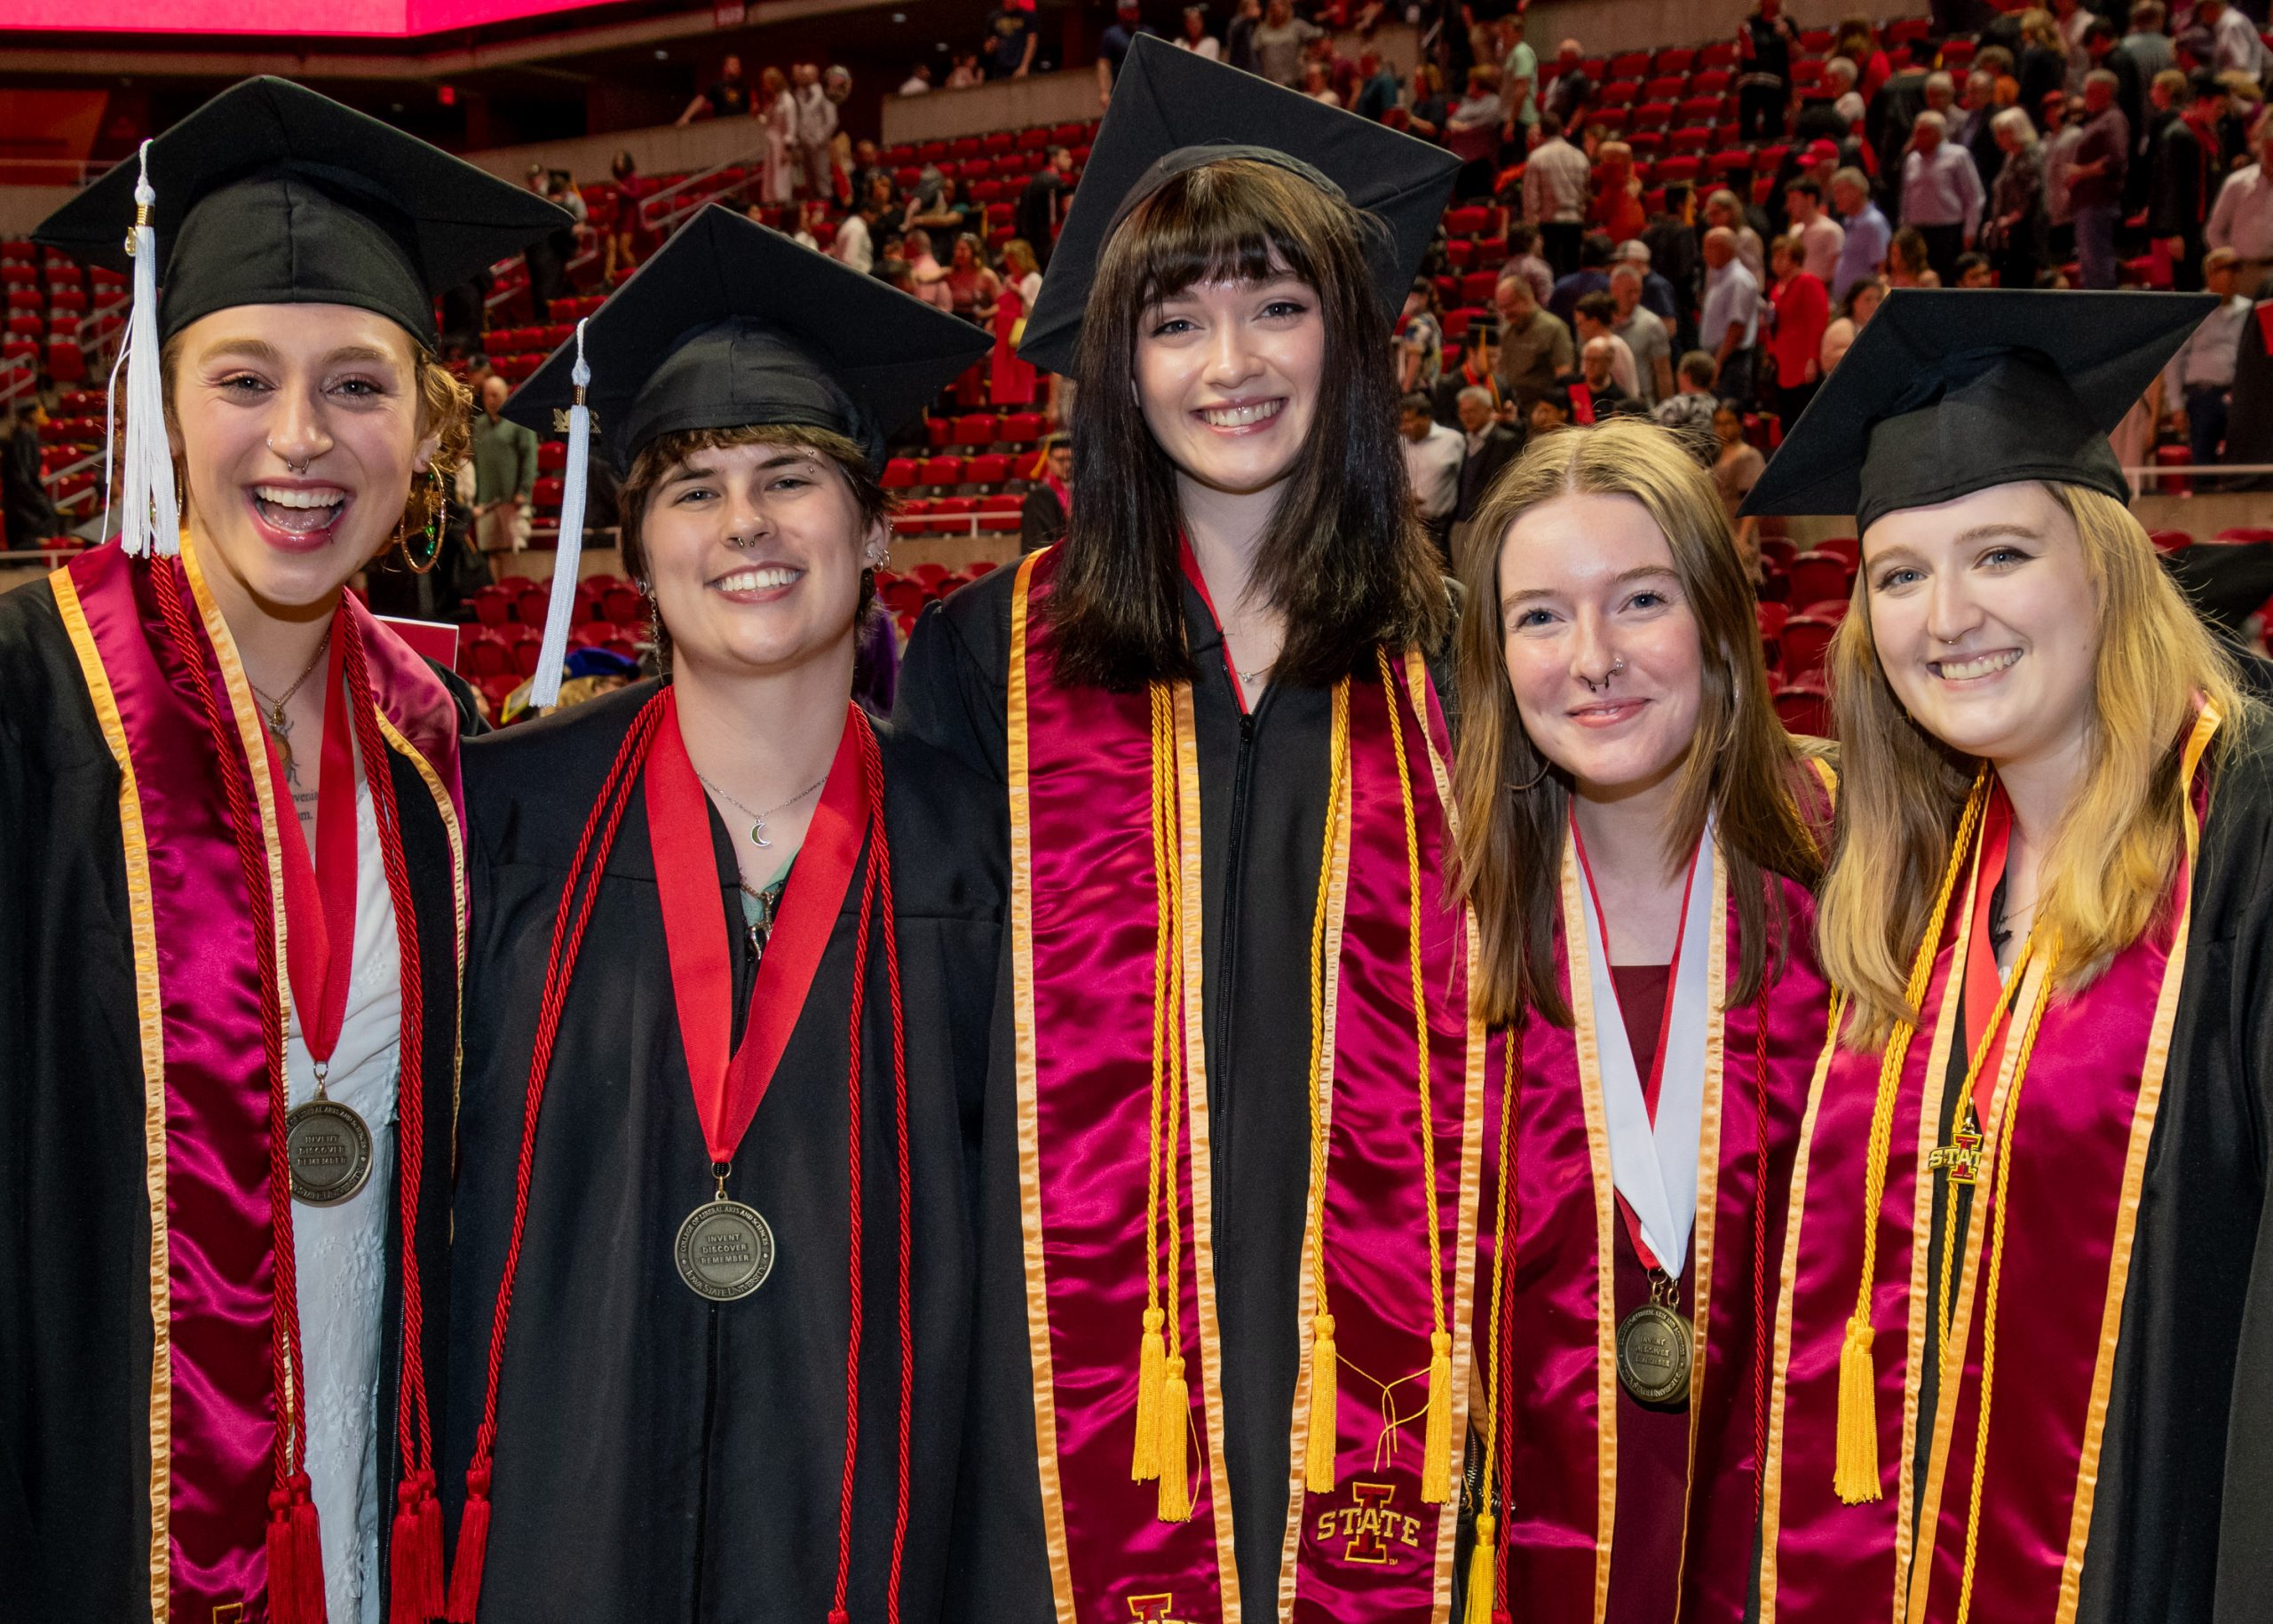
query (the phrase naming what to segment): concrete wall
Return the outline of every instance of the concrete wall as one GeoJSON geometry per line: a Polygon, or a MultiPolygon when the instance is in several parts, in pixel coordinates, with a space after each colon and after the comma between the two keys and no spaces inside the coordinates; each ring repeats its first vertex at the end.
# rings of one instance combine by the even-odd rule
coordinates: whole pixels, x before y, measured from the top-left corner
{"type": "MultiPolygon", "coordinates": [[[[955,91],[937,90],[917,97],[886,96],[883,111],[883,139],[889,144],[951,139],[963,135],[1093,119],[1101,113],[1094,63],[1054,74],[994,83],[955,91]]],[[[1340,36],[1339,49],[1352,59],[1367,48],[1378,51],[1402,75],[1409,73],[1419,59],[1419,31],[1402,24],[1382,28],[1370,44],[1350,33],[1340,36]]]]}
{"type": "MultiPolygon", "coordinates": [[[[1588,55],[1699,43],[1731,37],[1750,7],[1749,0],[1536,0],[1526,13],[1526,38],[1544,61],[1564,37],[1576,38],[1588,55]]],[[[1786,0],[1786,10],[1802,28],[1833,27],[1844,16],[1861,12],[1879,20],[1928,13],[1926,0],[1874,0],[1858,5],[1854,0],[1786,0]]]]}
{"type": "Polygon", "coordinates": [[[45,217],[76,194],[78,188],[71,186],[0,186],[0,236],[17,237],[28,235],[45,217]]]}

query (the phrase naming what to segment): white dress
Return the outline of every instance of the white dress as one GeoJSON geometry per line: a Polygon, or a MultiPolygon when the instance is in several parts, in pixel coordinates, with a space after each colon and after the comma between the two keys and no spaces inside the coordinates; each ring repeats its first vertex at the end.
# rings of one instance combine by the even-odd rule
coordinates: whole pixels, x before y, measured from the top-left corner
{"type": "MultiPolygon", "coordinates": [[[[307,1468],[320,1517],[329,1618],[332,1624],[381,1624],[381,1543],[387,1519],[379,1492],[379,1450],[393,1445],[392,1429],[382,1438],[376,1409],[388,1222],[396,1197],[393,1168],[400,1008],[397,931],[368,782],[359,781],[357,794],[358,898],[351,985],[342,1028],[326,1083],[329,1097],[355,1110],[373,1132],[373,1160],[368,1181],[352,1200],[333,1208],[295,1203],[293,1220],[307,1406],[307,1468]]],[[[313,1066],[295,1009],[287,1026],[289,1102],[297,1107],[314,1094],[313,1066]]]]}
{"type": "Polygon", "coordinates": [[[776,204],[788,203],[793,198],[796,181],[796,106],[789,91],[785,88],[764,114],[766,144],[766,157],[761,181],[762,202],[776,204]]]}

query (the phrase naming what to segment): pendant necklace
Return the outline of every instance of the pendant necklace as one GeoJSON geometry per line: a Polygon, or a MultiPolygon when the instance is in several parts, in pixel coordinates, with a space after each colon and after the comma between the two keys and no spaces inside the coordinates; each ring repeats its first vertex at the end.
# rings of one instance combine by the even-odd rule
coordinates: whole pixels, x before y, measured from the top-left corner
{"type": "Polygon", "coordinates": [[[763,888],[753,887],[745,881],[740,883],[741,892],[756,905],[754,916],[747,923],[747,932],[753,955],[761,960],[774,924],[786,883],[785,876],[763,888]]]}
{"type": "Polygon", "coordinates": [[[768,819],[820,790],[828,781],[826,776],[775,806],[762,812],[755,811],[717,783],[698,772],[696,776],[705,788],[724,799],[753,820],[748,837],[755,846],[770,849],[772,843],[766,839],[764,833],[768,819]]]}
{"type": "Polygon", "coordinates": [[[278,698],[272,700],[246,678],[263,710],[264,724],[278,747],[289,780],[297,782],[292,749],[289,740],[294,725],[286,716],[285,707],[323,660],[329,646],[331,630],[329,625],[306,666],[278,698]]]}

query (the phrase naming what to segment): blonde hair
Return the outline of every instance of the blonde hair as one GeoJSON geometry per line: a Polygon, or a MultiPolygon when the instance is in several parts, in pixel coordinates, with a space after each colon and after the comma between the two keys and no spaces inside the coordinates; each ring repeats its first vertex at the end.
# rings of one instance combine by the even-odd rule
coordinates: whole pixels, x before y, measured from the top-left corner
{"type": "MultiPolygon", "coordinates": [[[[2061,943],[2057,985],[2070,993],[2088,984],[2119,952],[2143,935],[2166,904],[2182,838],[2183,807],[2176,772],[2198,698],[2218,707],[2229,734],[2247,721],[2235,665],[2162,570],[2147,534],[2124,504],[2097,490],[2054,481],[2045,487],[2074,524],[2099,613],[2091,741],[2085,779],[2046,845],[2036,921],[2061,943]]],[[[1876,1045],[1895,1024],[1918,1018],[1906,997],[1909,970],[1949,865],[1953,833],[1980,763],[1953,752],[1910,718],[1889,685],[1872,639],[1867,572],[1857,577],[1852,608],[1832,641],[1826,669],[1842,762],[1836,851],[1823,886],[1817,939],[1820,961],[1850,1002],[1849,1042],[1876,1045]]]]}
{"type": "Polygon", "coordinates": [[[1455,654],[1461,736],[1453,780],[1460,820],[1453,885],[1477,910],[1481,949],[1476,991],[1487,1023],[1513,1019],[1528,1005],[1558,1026],[1572,1019],[1554,970],[1552,944],[1572,789],[1534,747],[1521,722],[1504,663],[1498,561],[1508,532],[1529,511],[1566,495],[1621,495],[1638,501],[1666,538],[1700,638],[1700,699],[1695,737],[1682,771],[1677,809],[1665,834],[1669,862],[1694,849],[1713,814],[1739,922],[1741,971],[1731,978],[1729,1002],[1747,1002],[1760,988],[1772,945],[1779,960],[1785,927],[1778,891],[1762,883],[1763,870],[1815,884],[1829,829],[1811,828],[1797,800],[1809,748],[1786,733],[1771,706],[1753,594],[1712,480],[1673,432],[1651,423],[1620,418],[1536,437],[1493,487],[1470,527],[1459,569],[1469,605],[1455,630],[1455,654]]]}

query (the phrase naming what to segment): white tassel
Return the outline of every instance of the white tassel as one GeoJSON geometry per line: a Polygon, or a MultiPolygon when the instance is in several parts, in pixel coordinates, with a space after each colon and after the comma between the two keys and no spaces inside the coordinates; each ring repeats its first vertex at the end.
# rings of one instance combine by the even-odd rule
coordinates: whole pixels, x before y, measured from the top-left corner
{"type": "MultiPolygon", "coordinates": [[[[179,513],[165,422],[158,331],[158,257],[153,218],[155,195],[147,174],[148,140],[140,148],[141,166],[135,189],[136,216],[126,243],[134,263],[132,303],[122,361],[127,373],[123,463],[118,471],[120,543],[131,556],[173,556],[179,552],[179,513]]],[[[110,472],[110,409],[107,406],[106,472],[110,472]]]]}
{"type": "Polygon", "coordinates": [[[576,591],[588,487],[591,413],[585,399],[591,372],[583,354],[586,319],[578,321],[575,335],[577,353],[572,373],[575,393],[570,413],[562,509],[547,618],[529,700],[533,707],[549,708],[558,701],[576,591]]]}

